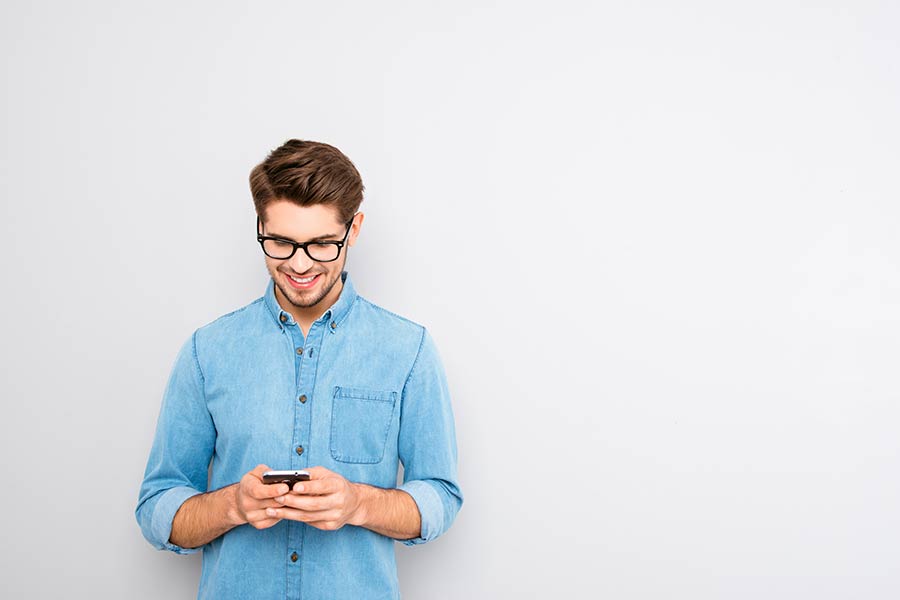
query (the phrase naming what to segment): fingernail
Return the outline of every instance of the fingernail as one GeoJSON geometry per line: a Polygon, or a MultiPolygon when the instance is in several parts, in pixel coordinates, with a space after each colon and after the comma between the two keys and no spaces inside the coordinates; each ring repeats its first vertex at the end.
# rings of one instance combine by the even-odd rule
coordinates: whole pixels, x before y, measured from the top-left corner
{"type": "Polygon", "coordinates": [[[294,491],[298,492],[302,492],[304,488],[303,484],[299,483],[296,483],[294,487],[294,491]]]}
{"type": "Polygon", "coordinates": [[[272,508],[267,508],[266,510],[266,514],[271,517],[273,517],[277,515],[277,513],[276,509],[272,508]]]}
{"type": "Polygon", "coordinates": [[[275,498],[276,501],[280,503],[284,503],[285,499],[285,497],[283,496],[279,496],[275,498]]]}

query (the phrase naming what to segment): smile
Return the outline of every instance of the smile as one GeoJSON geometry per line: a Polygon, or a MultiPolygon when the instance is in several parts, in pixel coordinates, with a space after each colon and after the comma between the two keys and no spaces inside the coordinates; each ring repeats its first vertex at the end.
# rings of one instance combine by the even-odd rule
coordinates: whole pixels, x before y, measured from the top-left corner
{"type": "Polygon", "coordinates": [[[290,275],[285,274],[291,286],[297,289],[307,289],[313,286],[316,282],[320,274],[304,278],[296,278],[290,275]]]}

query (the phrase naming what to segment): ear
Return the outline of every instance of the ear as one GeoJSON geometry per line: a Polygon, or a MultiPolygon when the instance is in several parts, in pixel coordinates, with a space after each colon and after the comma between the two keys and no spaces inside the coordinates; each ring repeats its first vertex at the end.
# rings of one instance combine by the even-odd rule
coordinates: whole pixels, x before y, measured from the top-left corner
{"type": "Polygon", "coordinates": [[[348,246],[353,246],[360,232],[361,226],[363,222],[365,217],[364,213],[360,212],[355,215],[354,219],[348,238],[347,242],[348,246]]]}

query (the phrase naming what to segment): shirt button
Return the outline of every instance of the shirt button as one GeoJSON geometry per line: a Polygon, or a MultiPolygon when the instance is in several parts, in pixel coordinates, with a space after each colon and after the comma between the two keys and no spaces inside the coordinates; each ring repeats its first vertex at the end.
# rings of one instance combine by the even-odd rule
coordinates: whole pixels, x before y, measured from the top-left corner
{"type": "Polygon", "coordinates": [[[286,322],[287,318],[286,315],[282,314],[280,316],[280,320],[282,323],[286,322]]]}
{"type": "Polygon", "coordinates": [[[304,449],[302,446],[298,446],[296,449],[296,453],[301,456],[304,450],[304,449]]]}
{"type": "Polygon", "coordinates": [[[296,562],[298,559],[298,554],[295,552],[293,552],[290,556],[290,558],[292,562],[296,562]]]}
{"type": "Polygon", "coordinates": [[[335,322],[331,322],[331,325],[330,325],[332,329],[336,329],[337,326],[335,322]]]}
{"type": "Polygon", "coordinates": [[[303,349],[302,347],[298,347],[297,349],[296,347],[296,352],[298,355],[302,355],[303,351],[303,349]]]}
{"type": "Polygon", "coordinates": [[[307,400],[307,396],[305,395],[301,395],[298,400],[302,403],[306,403],[307,400]]]}

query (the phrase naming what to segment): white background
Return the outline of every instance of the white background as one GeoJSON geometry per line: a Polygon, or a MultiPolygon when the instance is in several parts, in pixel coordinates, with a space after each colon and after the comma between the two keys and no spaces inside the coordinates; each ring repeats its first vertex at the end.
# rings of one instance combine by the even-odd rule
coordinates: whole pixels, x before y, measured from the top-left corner
{"type": "Polygon", "coordinates": [[[267,152],[292,136],[334,143],[356,163],[366,184],[365,225],[347,266],[361,295],[429,327],[443,356],[454,399],[465,504],[452,530],[431,545],[398,549],[403,596],[412,599],[500,598],[885,599],[900,597],[900,511],[897,366],[900,355],[900,117],[900,10],[895,2],[695,2],[326,2],[21,2],[0,8],[0,44],[4,57],[2,180],[2,449],[3,596],[39,598],[191,598],[196,592],[200,559],[155,551],[141,538],[133,513],[166,379],[179,346],[195,328],[262,295],[266,279],[246,177],[267,152]]]}

